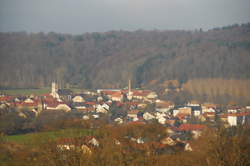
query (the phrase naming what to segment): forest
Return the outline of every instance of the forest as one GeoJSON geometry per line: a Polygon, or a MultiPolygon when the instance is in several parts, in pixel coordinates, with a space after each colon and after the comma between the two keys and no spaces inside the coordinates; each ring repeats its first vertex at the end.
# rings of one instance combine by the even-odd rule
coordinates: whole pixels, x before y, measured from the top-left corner
{"type": "Polygon", "coordinates": [[[154,30],[151,31],[139,30],[133,32],[125,31],[112,31],[100,33],[87,33],[80,35],[60,34],[52,32],[48,33],[30,33],[22,32],[0,33],[0,88],[39,88],[49,86],[53,80],[58,81],[63,88],[67,85],[82,88],[124,88],[127,84],[127,80],[131,79],[134,87],[142,87],[146,86],[153,81],[157,85],[167,80],[177,80],[182,84],[193,79],[219,79],[230,80],[230,79],[241,80],[250,79],[250,23],[235,25],[203,31],[202,29],[193,31],[169,30],[164,31],[154,30]]]}

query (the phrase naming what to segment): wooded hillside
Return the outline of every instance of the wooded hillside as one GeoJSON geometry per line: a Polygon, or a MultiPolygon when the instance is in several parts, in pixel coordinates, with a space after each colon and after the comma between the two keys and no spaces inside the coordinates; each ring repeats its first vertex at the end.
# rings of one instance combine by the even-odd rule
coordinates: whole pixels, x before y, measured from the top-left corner
{"type": "Polygon", "coordinates": [[[58,80],[63,86],[67,83],[79,87],[90,88],[121,87],[126,86],[128,78],[132,78],[134,86],[146,85],[153,80],[160,83],[166,80],[176,79],[183,83],[190,79],[201,78],[245,79],[250,77],[250,23],[246,24],[229,26],[228,27],[218,28],[204,32],[202,30],[192,31],[147,31],[139,30],[134,32],[122,31],[114,31],[102,33],[88,33],[81,35],[72,35],[52,33],[48,33],[28,34],[23,32],[13,33],[0,33],[0,87],[42,87],[50,85],[52,80],[58,80]]]}

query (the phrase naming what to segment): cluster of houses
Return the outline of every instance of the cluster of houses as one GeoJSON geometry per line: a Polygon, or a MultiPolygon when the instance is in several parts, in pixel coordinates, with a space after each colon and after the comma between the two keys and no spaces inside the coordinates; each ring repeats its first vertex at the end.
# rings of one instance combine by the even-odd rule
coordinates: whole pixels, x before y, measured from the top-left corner
{"type": "Polygon", "coordinates": [[[118,112],[122,109],[126,109],[126,114],[119,115],[115,116],[112,121],[119,124],[140,121],[147,123],[148,122],[155,121],[163,125],[170,126],[175,126],[178,124],[184,124],[191,123],[195,120],[201,122],[214,122],[219,120],[227,126],[236,126],[242,124],[248,123],[250,118],[250,106],[242,108],[236,106],[230,107],[226,110],[221,110],[218,105],[209,103],[201,104],[197,102],[193,101],[182,106],[177,106],[171,101],[160,100],[156,92],[149,90],[145,90],[131,89],[130,83],[127,89],[99,89],[95,92],[85,91],[79,94],[74,94],[71,90],[65,89],[58,89],[57,84],[53,81],[50,93],[37,96],[33,95],[24,97],[22,96],[12,96],[0,95],[0,110],[9,107],[14,107],[18,110],[28,109],[37,116],[43,111],[50,110],[61,110],[67,112],[75,111],[83,113],[81,118],[87,120],[92,118],[97,119],[101,116],[110,113],[114,106],[118,107],[114,111],[118,112]]]}
{"type": "MultiPolygon", "coordinates": [[[[155,122],[165,126],[169,136],[157,142],[146,141],[145,138],[138,138],[128,137],[135,147],[142,148],[148,144],[152,144],[158,148],[159,152],[171,152],[176,148],[181,148],[188,151],[192,151],[192,147],[185,137],[185,133],[191,133],[192,137],[195,139],[199,137],[202,131],[206,129],[208,123],[213,124],[217,123],[219,121],[227,127],[242,125],[250,122],[250,107],[248,106],[243,108],[235,106],[229,107],[225,110],[222,110],[218,105],[210,103],[201,104],[197,102],[193,101],[182,106],[177,106],[172,102],[159,99],[155,91],[147,90],[131,89],[130,83],[127,89],[99,89],[95,92],[87,91],[78,94],[74,94],[71,90],[65,89],[58,89],[57,83],[53,82],[50,93],[37,96],[33,95],[29,96],[18,96],[0,95],[0,111],[6,110],[8,108],[16,108],[16,109],[21,117],[25,118],[25,114],[22,113],[22,110],[28,110],[38,117],[41,112],[46,111],[60,110],[67,112],[73,112],[73,111],[81,113],[79,118],[86,120],[93,119],[97,120],[103,116],[111,114],[110,119],[110,123],[121,124],[126,124],[137,125],[155,122]],[[120,110],[125,110],[125,114],[119,114],[120,110]],[[116,116],[112,116],[115,112],[116,116]]],[[[99,147],[99,141],[93,137],[87,137],[83,142],[73,143],[72,139],[58,140],[57,147],[61,150],[71,150],[77,148],[87,153],[91,153],[91,147],[99,147]]],[[[121,141],[115,140],[115,144],[120,145],[121,141]]]]}

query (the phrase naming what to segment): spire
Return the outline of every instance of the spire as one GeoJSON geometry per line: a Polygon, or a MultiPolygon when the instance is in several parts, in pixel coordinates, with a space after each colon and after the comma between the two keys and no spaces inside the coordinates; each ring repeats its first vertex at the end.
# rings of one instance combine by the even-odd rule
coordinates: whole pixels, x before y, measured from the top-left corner
{"type": "Polygon", "coordinates": [[[51,93],[52,96],[56,98],[58,97],[58,93],[57,95],[58,89],[58,84],[57,86],[56,82],[52,82],[51,93]]]}
{"type": "Polygon", "coordinates": [[[132,100],[133,96],[133,92],[131,90],[131,80],[129,78],[128,85],[128,91],[127,96],[128,100],[132,100]]]}
{"type": "Polygon", "coordinates": [[[131,80],[129,78],[128,85],[128,93],[131,93],[131,80]]]}

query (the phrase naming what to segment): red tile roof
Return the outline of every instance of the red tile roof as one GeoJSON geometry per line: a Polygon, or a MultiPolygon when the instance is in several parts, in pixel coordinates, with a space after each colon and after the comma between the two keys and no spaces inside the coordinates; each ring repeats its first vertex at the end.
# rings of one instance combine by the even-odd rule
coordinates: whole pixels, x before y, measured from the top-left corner
{"type": "Polygon", "coordinates": [[[129,125],[145,125],[146,123],[142,121],[132,121],[127,123],[129,125]]]}
{"type": "Polygon", "coordinates": [[[38,101],[35,101],[32,103],[19,102],[15,102],[14,105],[17,107],[37,107],[39,103],[38,101]]]}
{"type": "Polygon", "coordinates": [[[114,93],[111,95],[111,97],[115,97],[120,98],[124,95],[119,91],[114,93]]]}
{"type": "Polygon", "coordinates": [[[183,125],[179,126],[178,130],[181,131],[187,131],[198,130],[202,130],[206,128],[206,126],[205,125],[197,124],[181,124],[183,125]]]}
{"type": "Polygon", "coordinates": [[[9,96],[0,96],[0,101],[3,101],[1,102],[5,101],[5,102],[13,100],[13,97],[9,96]]]}
{"type": "Polygon", "coordinates": [[[229,116],[238,116],[236,117],[245,116],[250,116],[250,112],[240,112],[236,113],[232,113],[222,114],[219,116],[222,118],[227,118],[229,116]]]}
{"type": "Polygon", "coordinates": [[[179,119],[182,120],[186,118],[186,117],[190,115],[188,114],[179,113],[175,116],[179,119]]]}
{"type": "Polygon", "coordinates": [[[132,110],[127,113],[129,114],[138,114],[139,110],[132,110]]]}
{"type": "Polygon", "coordinates": [[[135,91],[137,90],[133,91],[131,92],[133,92],[133,96],[140,96],[145,97],[147,96],[152,92],[148,90],[143,90],[137,91],[139,90],[135,91]]]}
{"type": "Polygon", "coordinates": [[[121,93],[121,91],[107,90],[102,91],[100,92],[103,93],[105,95],[112,95],[118,92],[119,93],[121,93]]]}

